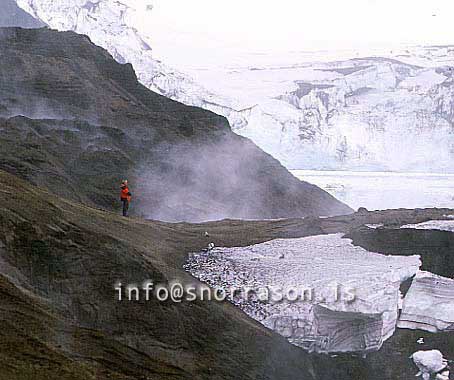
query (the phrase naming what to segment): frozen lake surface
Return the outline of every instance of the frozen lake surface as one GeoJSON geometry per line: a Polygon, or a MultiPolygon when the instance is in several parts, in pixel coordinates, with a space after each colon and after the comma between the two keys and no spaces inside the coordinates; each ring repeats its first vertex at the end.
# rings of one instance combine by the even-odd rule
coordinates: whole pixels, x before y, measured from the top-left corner
{"type": "Polygon", "coordinates": [[[316,185],[322,188],[354,209],[365,207],[370,210],[392,209],[399,208],[428,208],[432,207],[447,208],[454,208],[454,174],[418,173],[372,172],[333,171],[291,170],[297,178],[316,185]]]}

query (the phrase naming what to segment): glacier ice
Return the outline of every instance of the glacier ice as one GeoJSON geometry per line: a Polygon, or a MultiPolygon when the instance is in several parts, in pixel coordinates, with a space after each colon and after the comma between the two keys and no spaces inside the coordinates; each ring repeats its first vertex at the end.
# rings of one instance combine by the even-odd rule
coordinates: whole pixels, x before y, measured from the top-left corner
{"type": "Polygon", "coordinates": [[[417,224],[410,224],[404,225],[400,228],[407,229],[413,229],[432,230],[436,230],[454,232],[454,221],[452,220],[432,220],[430,221],[429,221],[417,224]]]}
{"type": "Polygon", "coordinates": [[[433,333],[443,331],[454,331],[454,280],[440,276],[427,272],[421,271],[415,277],[404,299],[402,307],[402,311],[397,324],[398,328],[404,328],[425,330],[433,333]]]}
{"type": "Polygon", "coordinates": [[[354,246],[340,234],[294,239],[279,239],[247,247],[217,248],[208,253],[193,253],[185,267],[192,275],[213,287],[258,289],[258,295],[262,289],[273,289],[284,294],[289,290],[306,295],[296,300],[285,298],[279,303],[275,298],[247,297],[241,296],[233,297],[233,302],[249,315],[263,324],[285,336],[291,342],[310,351],[325,352],[366,352],[379,349],[384,341],[394,333],[398,316],[398,309],[401,302],[400,284],[415,275],[421,265],[419,256],[388,256],[366,251],[362,248],[354,246]]]}

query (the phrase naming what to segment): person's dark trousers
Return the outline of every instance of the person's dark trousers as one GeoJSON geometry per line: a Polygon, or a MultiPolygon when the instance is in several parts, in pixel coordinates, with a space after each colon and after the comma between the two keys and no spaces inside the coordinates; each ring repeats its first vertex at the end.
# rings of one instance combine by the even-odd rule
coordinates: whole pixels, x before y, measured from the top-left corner
{"type": "Polygon", "coordinates": [[[128,216],[129,205],[129,201],[127,199],[123,199],[121,200],[123,204],[123,216],[126,217],[128,216]]]}

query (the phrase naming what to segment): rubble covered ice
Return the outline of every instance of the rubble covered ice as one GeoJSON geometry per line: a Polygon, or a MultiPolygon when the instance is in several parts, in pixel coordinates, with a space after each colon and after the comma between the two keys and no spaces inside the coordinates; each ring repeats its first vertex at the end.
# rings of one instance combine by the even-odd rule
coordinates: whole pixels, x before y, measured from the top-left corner
{"type": "Polygon", "coordinates": [[[310,351],[323,352],[367,352],[379,349],[384,341],[394,333],[398,316],[398,308],[401,303],[400,284],[417,273],[421,264],[419,256],[388,256],[370,252],[351,244],[351,240],[343,238],[341,234],[334,234],[294,239],[279,239],[247,247],[217,248],[210,252],[192,254],[185,267],[193,275],[210,286],[228,289],[232,287],[256,289],[258,293],[246,296],[236,294],[232,301],[250,316],[283,335],[291,342],[310,351]],[[272,294],[300,294],[298,300],[286,296],[281,302],[272,297],[263,297],[263,289],[273,289],[272,294]]]}

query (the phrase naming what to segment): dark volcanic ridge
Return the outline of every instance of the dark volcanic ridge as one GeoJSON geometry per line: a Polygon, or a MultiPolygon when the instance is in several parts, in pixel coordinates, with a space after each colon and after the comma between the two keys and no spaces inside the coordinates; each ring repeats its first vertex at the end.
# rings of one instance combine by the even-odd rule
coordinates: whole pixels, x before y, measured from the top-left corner
{"type": "Polygon", "coordinates": [[[243,218],[254,219],[344,214],[352,211],[320,188],[297,180],[276,160],[262,151],[250,141],[233,133],[226,119],[211,112],[183,105],[152,92],[138,82],[131,65],[118,63],[104,50],[92,44],[87,37],[70,32],[58,32],[45,29],[28,30],[16,28],[0,29],[0,144],[4,147],[0,163],[0,168],[67,198],[111,210],[116,208],[119,181],[124,178],[130,179],[134,196],[133,213],[149,218],[172,221],[183,220],[196,221],[229,218],[243,218]]]}

